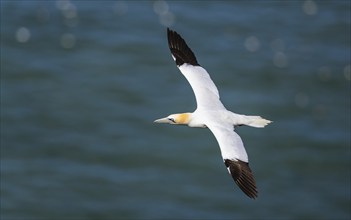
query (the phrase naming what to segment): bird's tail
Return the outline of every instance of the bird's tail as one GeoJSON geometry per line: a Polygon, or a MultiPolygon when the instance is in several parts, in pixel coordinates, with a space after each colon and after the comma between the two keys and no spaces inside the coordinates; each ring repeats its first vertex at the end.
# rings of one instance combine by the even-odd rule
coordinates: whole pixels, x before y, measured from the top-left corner
{"type": "Polygon", "coordinates": [[[267,125],[272,122],[272,121],[265,119],[260,116],[245,116],[246,122],[247,123],[243,123],[246,125],[258,128],[262,128],[266,126],[267,125]]]}

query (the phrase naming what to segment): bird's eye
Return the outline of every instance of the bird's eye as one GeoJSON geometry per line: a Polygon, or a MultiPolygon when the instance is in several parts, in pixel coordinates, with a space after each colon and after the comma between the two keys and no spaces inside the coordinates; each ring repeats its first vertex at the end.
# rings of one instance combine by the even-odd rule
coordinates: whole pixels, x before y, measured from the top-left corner
{"type": "Polygon", "coordinates": [[[171,122],[175,123],[175,120],[173,118],[169,118],[167,119],[171,121],[171,122]]]}

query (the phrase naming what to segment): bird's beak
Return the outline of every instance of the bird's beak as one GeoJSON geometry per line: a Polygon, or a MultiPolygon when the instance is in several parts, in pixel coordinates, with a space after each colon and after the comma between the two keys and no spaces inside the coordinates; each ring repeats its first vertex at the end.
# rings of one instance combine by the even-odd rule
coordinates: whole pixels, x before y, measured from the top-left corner
{"type": "Polygon", "coordinates": [[[153,122],[155,123],[169,123],[169,122],[168,118],[160,118],[162,119],[158,119],[153,122]]]}

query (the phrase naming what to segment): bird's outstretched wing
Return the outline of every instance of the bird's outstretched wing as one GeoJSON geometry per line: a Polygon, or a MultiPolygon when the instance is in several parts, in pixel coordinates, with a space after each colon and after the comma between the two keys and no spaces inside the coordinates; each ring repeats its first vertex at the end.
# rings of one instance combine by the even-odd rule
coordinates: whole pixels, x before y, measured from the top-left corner
{"type": "Polygon", "coordinates": [[[245,194],[251,198],[257,198],[257,190],[255,180],[252,172],[249,166],[247,154],[242,141],[239,135],[233,130],[233,126],[230,124],[207,123],[206,126],[209,128],[216,138],[220,148],[224,163],[235,182],[245,194]]]}
{"type": "Polygon", "coordinates": [[[211,109],[223,109],[224,107],[220,100],[218,90],[206,70],[200,66],[194,54],[188,46],[184,40],[178,33],[167,28],[168,43],[172,56],[175,61],[177,66],[188,81],[192,88],[195,95],[198,109],[204,108],[211,109]]]}
{"type": "MultiPolygon", "coordinates": [[[[189,82],[195,94],[198,110],[204,109],[209,110],[221,110],[225,109],[220,100],[218,90],[206,70],[200,66],[194,54],[183,39],[177,32],[167,29],[168,43],[172,56],[181,72],[189,82]]],[[[245,194],[252,198],[257,198],[257,193],[256,184],[252,173],[248,163],[248,157],[240,137],[233,129],[233,125],[229,123],[223,124],[215,123],[216,120],[208,119],[208,123],[205,124],[212,132],[216,138],[219,144],[224,162],[229,172],[236,183],[245,194]]]]}

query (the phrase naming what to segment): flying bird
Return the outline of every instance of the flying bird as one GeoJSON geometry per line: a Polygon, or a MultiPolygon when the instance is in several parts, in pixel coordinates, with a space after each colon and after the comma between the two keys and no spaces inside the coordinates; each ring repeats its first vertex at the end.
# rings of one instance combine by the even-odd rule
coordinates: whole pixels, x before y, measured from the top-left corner
{"type": "Polygon", "coordinates": [[[221,102],[218,90],[207,71],[199,64],[194,54],[185,41],[178,33],[167,28],[168,45],[173,58],[177,66],[181,72],[189,82],[195,95],[197,106],[196,110],[192,112],[172,114],[166,117],[153,121],[156,123],[166,123],[176,125],[187,125],[190,127],[208,128],[214,135],[219,145],[224,164],[237,185],[249,197],[255,199],[258,193],[255,180],[252,172],[249,166],[248,157],[242,141],[240,137],[234,130],[237,126],[245,125],[258,128],[262,128],[272,122],[259,116],[250,116],[231,112],[227,110],[221,102]]]}

